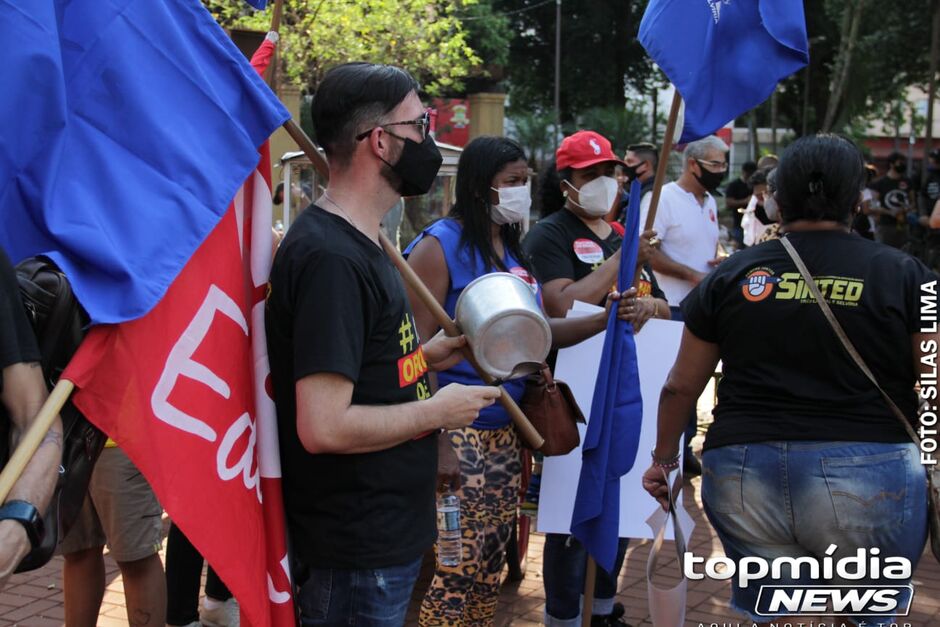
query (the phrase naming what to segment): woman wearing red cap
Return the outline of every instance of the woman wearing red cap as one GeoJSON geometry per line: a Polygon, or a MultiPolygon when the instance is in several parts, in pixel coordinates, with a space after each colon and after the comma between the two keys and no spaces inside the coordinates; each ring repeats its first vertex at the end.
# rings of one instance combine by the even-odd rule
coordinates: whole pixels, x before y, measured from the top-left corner
{"type": "MultiPolygon", "coordinates": [[[[530,231],[522,244],[533,265],[536,277],[542,285],[545,310],[552,316],[565,316],[575,300],[602,305],[617,281],[622,239],[604,219],[619,198],[619,187],[614,175],[615,167],[624,163],[615,156],[608,139],[592,131],[580,131],[564,139],[556,154],[556,166],[565,208],[539,221],[530,231]]],[[[586,554],[580,543],[566,534],[547,534],[543,555],[543,573],[546,597],[545,624],[551,627],[576,627],[580,625],[580,601],[586,569],[586,554]]],[[[613,575],[598,568],[592,625],[624,625],[622,605],[614,603],[618,575],[626,549],[626,540],[621,540],[613,575]]],[[[636,299],[634,326],[637,330],[651,317],[670,319],[668,305],[654,287],[652,294],[636,299]]],[[[641,247],[638,263],[645,263],[654,232],[644,232],[641,237],[641,247]]],[[[632,288],[623,295],[632,299],[637,293],[632,288]]]]}
{"type": "MultiPolygon", "coordinates": [[[[496,609],[506,544],[513,526],[520,483],[520,442],[507,412],[498,404],[485,408],[471,426],[450,431],[439,440],[439,476],[460,498],[462,531],[462,560],[454,566],[437,562],[435,576],[421,606],[419,625],[480,626],[492,625],[496,609]]],[[[521,224],[528,216],[531,199],[525,153],[517,143],[504,137],[479,137],[466,146],[459,160],[456,185],[456,202],[448,216],[429,225],[407,248],[408,261],[450,316],[454,317],[456,302],[465,287],[477,277],[493,272],[510,272],[528,282],[539,299],[542,294],[520,245],[521,224]]],[[[595,316],[575,319],[549,319],[555,347],[573,345],[605,329],[607,314],[595,316]]],[[[457,383],[474,386],[483,383],[466,361],[438,373],[438,384],[457,383]]],[[[430,337],[439,329],[435,320],[416,298],[412,298],[419,336],[430,337]]],[[[504,382],[505,390],[518,402],[524,390],[523,378],[504,382]]],[[[632,320],[633,297],[621,300],[620,309],[624,318],[632,320]]]]}

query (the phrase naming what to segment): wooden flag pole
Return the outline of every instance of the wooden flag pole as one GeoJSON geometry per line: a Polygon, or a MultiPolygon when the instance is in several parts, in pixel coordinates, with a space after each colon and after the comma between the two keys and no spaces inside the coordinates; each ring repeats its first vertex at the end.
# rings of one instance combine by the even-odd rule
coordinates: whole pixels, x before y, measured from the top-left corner
{"type": "MultiPolygon", "coordinates": [[[[641,231],[650,230],[653,226],[655,219],[662,188],[665,182],[668,159],[672,149],[674,136],[681,100],[681,94],[675,89],[659,158],[652,191],[651,201],[646,221],[641,231]]],[[[642,268],[636,270],[633,286],[638,286],[642,268]]]]}
{"type": "Polygon", "coordinates": [[[0,503],[4,502],[17,481],[42,442],[74,388],[74,384],[70,380],[60,379],[44,403],[39,412],[31,424],[0,474],[0,503]]]}
{"type": "MultiPolygon", "coordinates": [[[[413,290],[447,335],[453,337],[461,334],[460,330],[410,266],[406,262],[398,248],[380,230],[379,237],[381,245],[402,276],[406,284],[413,290]]],[[[524,440],[534,449],[539,449],[545,441],[504,388],[500,386],[500,402],[509,414],[524,440]]],[[[328,165],[324,156],[320,154],[313,142],[293,120],[289,120],[283,126],[305,154],[319,174],[325,179],[329,178],[328,165]]],[[[469,347],[463,347],[464,356],[484,382],[491,384],[495,379],[483,371],[473,355],[469,347]]]]}
{"type": "MultiPolygon", "coordinates": [[[[271,89],[276,93],[277,59],[277,54],[278,46],[275,46],[275,50],[269,66],[266,71],[266,81],[271,89]]],[[[272,21],[269,32],[279,32],[283,8],[283,0],[276,0],[273,9],[272,21]]]]}
{"type": "Polygon", "coordinates": [[[585,585],[583,594],[582,615],[582,627],[590,627],[593,614],[594,590],[595,590],[596,574],[597,567],[594,558],[588,553],[586,566],[585,581],[585,585]]]}

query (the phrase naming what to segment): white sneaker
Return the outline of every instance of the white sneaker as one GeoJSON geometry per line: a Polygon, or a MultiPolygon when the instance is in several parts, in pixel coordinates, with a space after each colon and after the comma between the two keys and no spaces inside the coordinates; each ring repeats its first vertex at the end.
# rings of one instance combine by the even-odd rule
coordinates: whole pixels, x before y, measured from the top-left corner
{"type": "Polygon", "coordinates": [[[239,605],[234,597],[224,602],[212,609],[208,609],[200,603],[199,614],[201,624],[207,627],[239,627],[239,605]]]}

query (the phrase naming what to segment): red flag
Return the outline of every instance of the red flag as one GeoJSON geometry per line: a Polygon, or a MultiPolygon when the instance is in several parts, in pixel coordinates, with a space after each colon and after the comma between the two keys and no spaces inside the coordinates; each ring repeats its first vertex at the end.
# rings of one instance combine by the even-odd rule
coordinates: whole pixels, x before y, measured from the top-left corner
{"type": "MultiPolygon", "coordinates": [[[[270,158],[267,142],[261,148],[258,168],[240,190],[223,219],[193,256],[157,306],[142,318],[121,324],[94,326],[64,375],[79,388],[72,399],[84,414],[118,443],[148,479],[165,510],[238,598],[245,623],[260,627],[295,624],[287,557],[275,412],[270,387],[264,323],[264,302],[272,251],[270,158]]],[[[274,46],[266,40],[251,62],[262,73],[274,46]]]]}

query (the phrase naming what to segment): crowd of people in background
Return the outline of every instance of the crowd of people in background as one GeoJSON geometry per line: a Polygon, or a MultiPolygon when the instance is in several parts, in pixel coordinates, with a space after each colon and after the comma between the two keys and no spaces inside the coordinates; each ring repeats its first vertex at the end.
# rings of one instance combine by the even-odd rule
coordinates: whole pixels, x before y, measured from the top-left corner
{"type": "MultiPolygon", "coordinates": [[[[846,140],[829,135],[799,139],[782,154],[745,162],[729,183],[729,145],[714,135],[684,145],[679,176],[663,184],[655,218],[646,226],[660,154],[656,145],[636,141],[617,154],[601,128],[567,135],[532,190],[528,156],[516,142],[502,137],[476,137],[459,158],[454,206],[405,248],[409,263],[450,317],[468,283],[490,272],[510,272],[529,284],[552,329],[551,367],[558,350],[605,330],[607,315],[565,318],[576,301],[615,309],[639,333],[651,318],[685,322],[682,349],[664,392],[658,444],[645,483],[652,495],[664,499],[661,471],[679,467],[680,436],[684,434],[683,472],[701,476],[704,467],[690,445],[697,432],[695,400],[721,358],[726,368],[705,450],[705,505],[728,556],[771,556],[765,546],[785,547],[785,555],[813,554],[837,540],[845,553],[860,542],[882,543],[916,560],[924,544],[924,512],[911,504],[906,524],[885,537],[846,532],[843,537],[799,538],[820,527],[817,520],[787,532],[784,510],[772,521],[753,508],[784,501],[789,484],[752,492],[727,490],[715,475],[751,472],[769,482],[780,463],[809,468],[823,456],[833,468],[853,467],[842,479],[845,492],[897,491],[896,481],[917,484],[916,451],[846,357],[826,389],[829,361],[808,370],[801,351],[782,333],[789,324],[822,325],[815,314],[795,301],[755,322],[754,311],[733,303],[754,264],[781,272],[790,264],[782,248],[760,245],[786,235],[816,268],[865,281],[866,301],[852,312],[848,331],[891,339],[869,343],[863,351],[906,412],[913,415],[912,292],[940,266],[940,150],[931,151],[922,175],[912,180],[905,156],[892,152],[882,175],[846,140]],[[639,236],[638,287],[616,292],[623,241],[639,236]],[[640,232],[624,233],[631,181],[639,181],[640,232]],[[762,446],[762,459],[746,466],[744,449],[762,446]],[[526,234],[534,197],[541,211],[526,234]],[[849,430],[863,443],[837,442],[849,430]]],[[[313,100],[312,121],[330,162],[330,184],[292,224],[276,251],[267,303],[267,338],[278,421],[296,603],[302,625],[339,625],[364,615],[369,625],[401,625],[424,557],[434,543],[435,493],[446,489],[460,496],[461,555],[456,565],[439,560],[420,609],[420,625],[492,625],[507,546],[518,507],[522,459],[520,440],[497,395],[461,357],[466,339],[445,337],[433,315],[403,282],[377,240],[387,207],[428,191],[442,161],[413,77],[397,67],[352,62],[329,71],[313,100]],[[418,365],[409,379],[398,368],[403,359],[418,365]]],[[[147,482],[112,442],[98,463],[81,520],[64,543],[66,616],[70,625],[95,625],[104,590],[103,548],[107,544],[123,575],[129,617],[176,625],[237,625],[237,605],[210,566],[202,608],[197,605],[203,560],[179,529],[171,526],[165,577],[159,558],[162,510],[147,482]]],[[[544,551],[545,625],[580,626],[588,556],[578,541],[567,534],[547,534],[544,551]]],[[[11,334],[3,338],[3,408],[18,430],[44,393],[26,366],[39,358],[34,345],[11,334]]],[[[623,539],[612,572],[597,569],[592,626],[627,626],[623,606],[614,601],[628,543],[623,539]]],[[[872,517],[807,475],[799,499],[835,498],[835,527],[872,517]]],[[[29,544],[20,527],[8,524],[0,575],[6,577],[29,544]]],[[[40,456],[14,492],[43,510],[50,487],[37,478],[40,456]]],[[[6,327],[21,332],[24,324],[8,293],[2,312],[6,327]]],[[[732,605],[753,617],[755,600],[735,586],[732,605]]],[[[8,261],[0,254],[2,289],[13,294],[8,261]]],[[[843,354],[824,326],[813,340],[826,336],[826,355],[843,354]]],[[[520,378],[504,384],[518,402],[525,385],[520,378]]],[[[537,504],[539,477],[536,472],[526,499],[537,504]]],[[[62,436],[54,429],[46,448],[57,451],[62,436]]],[[[891,520],[896,510],[887,504],[877,514],[891,520]]]]}

